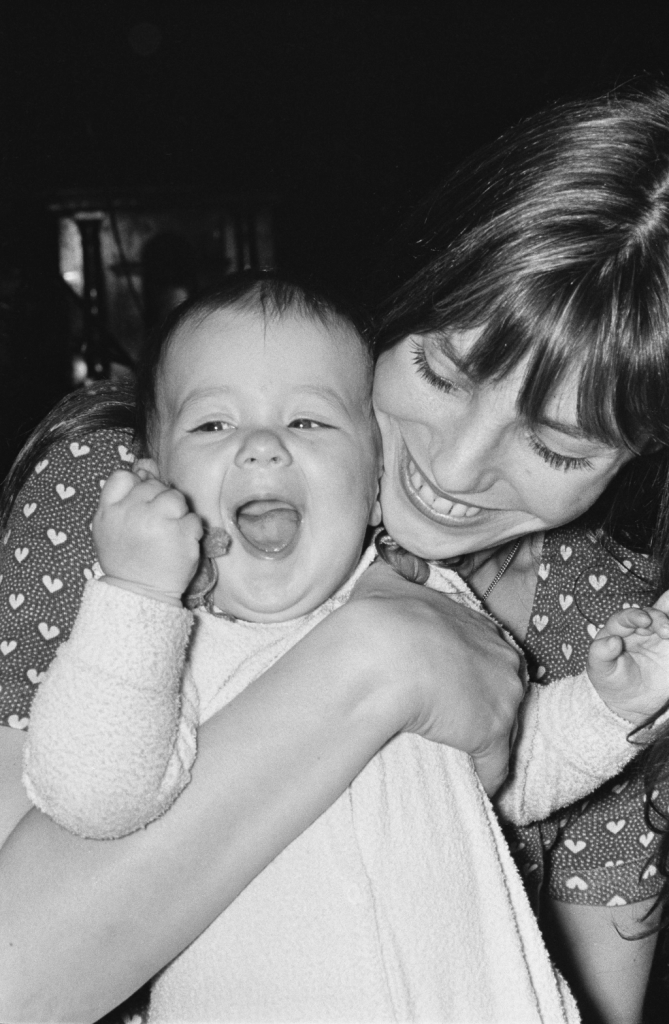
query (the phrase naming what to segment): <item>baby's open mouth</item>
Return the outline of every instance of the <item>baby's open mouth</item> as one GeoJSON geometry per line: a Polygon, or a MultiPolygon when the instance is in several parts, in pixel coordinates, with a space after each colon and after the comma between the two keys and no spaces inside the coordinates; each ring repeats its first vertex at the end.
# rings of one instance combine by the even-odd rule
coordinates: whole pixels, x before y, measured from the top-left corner
{"type": "Polygon", "coordinates": [[[301,520],[301,515],[295,507],[284,501],[276,499],[252,500],[240,506],[236,513],[236,525],[243,538],[255,549],[266,554],[278,554],[286,550],[296,536],[301,520]]]}

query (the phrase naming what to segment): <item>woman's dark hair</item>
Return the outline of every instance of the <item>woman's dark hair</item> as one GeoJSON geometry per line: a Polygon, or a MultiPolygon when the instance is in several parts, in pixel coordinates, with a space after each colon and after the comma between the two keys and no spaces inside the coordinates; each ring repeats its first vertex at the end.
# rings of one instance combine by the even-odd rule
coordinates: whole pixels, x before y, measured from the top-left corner
{"type": "Polygon", "coordinates": [[[614,96],[563,105],[526,120],[464,165],[423,205],[411,225],[410,264],[399,287],[381,309],[377,327],[377,350],[381,353],[413,333],[447,337],[452,332],[481,327],[483,331],[467,357],[465,369],[476,380],[499,380],[526,359],[527,367],[518,410],[532,425],[555,390],[571,374],[578,374],[578,420],[584,431],[608,444],[622,445],[645,458],[632,461],[594,511],[628,543],[639,533],[639,504],[661,511],[655,524],[656,548],[664,557],[668,544],[667,454],[669,443],[669,92],[658,88],[647,95],[614,96]]]}
{"type": "Polygon", "coordinates": [[[229,309],[258,314],[266,319],[279,318],[286,313],[293,313],[307,319],[315,320],[327,327],[344,326],[359,338],[362,349],[366,356],[371,388],[373,361],[371,346],[367,339],[367,326],[361,315],[339,298],[266,272],[247,271],[227,277],[219,284],[188,300],[173,310],[157,330],[150,336],[140,359],[136,391],[136,434],[140,452],[149,454],[151,433],[157,410],[157,382],[164,355],[170,343],[180,329],[189,323],[201,321],[214,312],[229,309]]]}

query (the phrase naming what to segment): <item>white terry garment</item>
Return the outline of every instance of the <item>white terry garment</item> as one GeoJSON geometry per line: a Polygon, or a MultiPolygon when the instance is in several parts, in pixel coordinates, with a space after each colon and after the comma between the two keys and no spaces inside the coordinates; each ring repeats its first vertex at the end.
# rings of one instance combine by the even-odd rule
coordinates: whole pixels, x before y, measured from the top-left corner
{"type": "MultiPolygon", "coordinates": [[[[342,1021],[547,1022],[575,1022],[579,1015],[562,979],[553,971],[517,872],[491,806],[466,755],[408,734],[388,742],[336,803],[282,853],[197,940],[163,971],[154,986],[150,1020],[175,1022],[234,1021],[342,1021]]],[[[91,583],[70,642],[64,645],[38,696],[26,754],[26,780],[36,803],[43,799],[42,775],[48,770],[54,712],[93,718],[90,706],[82,713],[81,673],[93,674],[94,691],[128,712],[126,689],[133,700],[142,692],[140,665],[154,672],[151,700],[155,698],[155,673],[162,662],[164,691],[175,705],[174,671],[161,660],[166,636],[187,614],[100,583],[91,583]],[[153,605],[142,626],[143,606],[153,605]]],[[[158,814],[187,780],[196,692],[203,720],[229,701],[350,593],[352,580],[325,607],[289,624],[234,623],[199,613],[184,683],[184,714],[164,743],[173,753],[156,758],[149,735],[133,763],[133,772],[144,756],[161,762],[153,780],[158,814]]],[[[554,684],[530,699],[525,730],[533,760],[517,771],[506,802],[520,814],[541,816],[560,804],[541,788],[542,768],[571,766],[560,802],[569,802],[589,790],[631,756],[624,738],[630,726],[610,714],[585,680],[554,684]],[[562,686],[561,713],[581,703],[560,732],[551,721],[549,693],[562,686]],[[564,746],[556,754],[553,739],[564,746]]],[[[64,735],[49,786],[59,799],[59,811],[80,822],[103,812],[100,788],[93,809],[85,807],[91,776],[81,769],[81,732],[64,735]]],[[[476,608],[479,604],[456,574],[434,569],[429,583],[476,608]]],[[[125,738],[106,731],[89,757],[118,764],[125,738]]],[[[136,775],[106,794],[131,793],[136,775]]]]}

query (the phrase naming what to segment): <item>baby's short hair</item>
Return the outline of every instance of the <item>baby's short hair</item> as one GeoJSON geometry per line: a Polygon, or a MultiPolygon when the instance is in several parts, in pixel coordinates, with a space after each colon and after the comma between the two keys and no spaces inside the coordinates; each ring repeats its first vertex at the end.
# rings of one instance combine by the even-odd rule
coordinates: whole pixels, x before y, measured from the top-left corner
{"type": "Polygon", "coordinates": [[[164,354],[173,339],[180,329],[191,322],[199,322],[213,313],[226,309],[260,315],[266,321],[290,314],[318,322],[328,328],[342,328],[349,331],[359,342],[369,380],[370,392],[373,373],[373,357],[368,327],[361,313],[340,298],[329,293],[268,272],[247,271],[225,277],[220,283],[187,300],[170,313],[163,323],[149,338],[139,361],[136,394],[136,435],[141,450],[148,455],[150,433],[157,411],[157,381],[164,354]]]}

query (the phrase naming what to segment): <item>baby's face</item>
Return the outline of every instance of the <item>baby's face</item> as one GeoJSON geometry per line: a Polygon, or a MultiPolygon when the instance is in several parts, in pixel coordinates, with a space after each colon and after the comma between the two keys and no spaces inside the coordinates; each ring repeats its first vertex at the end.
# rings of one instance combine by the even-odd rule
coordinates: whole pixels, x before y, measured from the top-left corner
{"type": "Polygon", "coordinates": [[[317,607],[343,584],[358,563],[367,524],[376,517],[380,459],[377,431],[371,410],[369,370],[359,341],[346,326],[330,326],[290,313],[266,320],[258,313],[224,309],[182,326],[170,343],[158,379],[158,415],[153,444],[163,480],[182,490],[207,527],[223,527],[233,538],[228,554],[217,559],[219,581],[214,596],[215,605],[230,615],[255,621],[280,621],[299,616],[317,607]]]}

